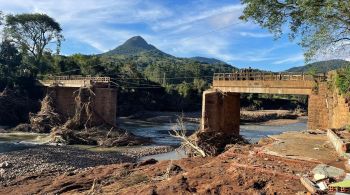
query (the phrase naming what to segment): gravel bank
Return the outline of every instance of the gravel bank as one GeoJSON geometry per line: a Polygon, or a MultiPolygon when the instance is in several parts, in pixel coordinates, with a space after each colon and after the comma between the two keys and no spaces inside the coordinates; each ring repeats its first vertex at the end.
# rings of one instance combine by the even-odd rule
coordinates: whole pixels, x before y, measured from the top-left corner
{"type": "Polygon", "coordinates": [[[135,162],[136,158],[115,152],[94,152],[75,148],[68,146],[55,146],[41,145],[32,148],[0,154],[0,163],[7,162],[11,165],[7,168],[0,168],[0,186],[10,183],[12,179],[22,177],[40,175],[57,172],[60,173],[102,165],[129,162],[135,162]]]}

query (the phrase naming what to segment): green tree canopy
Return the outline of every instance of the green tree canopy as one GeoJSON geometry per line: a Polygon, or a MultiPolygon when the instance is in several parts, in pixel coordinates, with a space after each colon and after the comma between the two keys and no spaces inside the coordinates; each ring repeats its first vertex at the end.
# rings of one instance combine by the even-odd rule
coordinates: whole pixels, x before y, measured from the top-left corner
{"type": "Polygon", "coordinates": [[[19,68],[21,61],[21,57],[16,48],[14,45],[9,42],[5,40],[6,41],[0,42],[0,89],[1,89],[6,86],[10,86],[14,84],[14,79],[17,75],[16,74],[19,68]]]}
{"type": "Polygon", "coordinates": [[[344,52],[344,48],[350,45],[350,0],[241,0],[242,3],[246,5],[241,18],[246,21],[251,20],[259,24],[261,27],[266,28],[278,38],[282,34],[282,30],[287,24],[290,30],[289,36],[292,40],[296,38],[300,35],[300,44],[306,49],[305,56],[307,61],[312,59],[315,55],[324,52],[322,51],[331,52],[337,51],[341,48],[344,52]]]}
{"type": "Polygon", "coordinates": [[[40,14],[37,13],[33,14],[6,15],[5,26],[5,38],[16,44],[19,49],[23,52],[31,54],[34,58],[37,64],[42,58],[44,53],[47,48],[48,44],[53,43],[57,44],[56,45],[57,52],[58,54],[63,36],[61,33],[62,30],[59,24],[52,18],[45,14],[40,14]]]}

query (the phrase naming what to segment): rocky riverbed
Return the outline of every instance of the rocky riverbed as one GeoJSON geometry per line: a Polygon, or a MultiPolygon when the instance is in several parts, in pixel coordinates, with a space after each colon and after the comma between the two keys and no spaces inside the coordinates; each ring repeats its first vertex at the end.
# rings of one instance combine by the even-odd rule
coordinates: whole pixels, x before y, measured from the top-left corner
{"type": "Polygon", "coordinates": [[[11,183],[12,179],[29,176],[36,176],[55,173],[60,173],[102,165],[126,162],[133,162],[137,159],[133,157],[121,154],[113,153],[99,153],[83,150],[82,150],[67,146],[50,146],[46,145],[44,146],[39,146],[27,149],[5,153],[0,155],[0,162],[7,162],[9,166],[0,169],[0,184],[5,185],[11,183]]]}
{"type": "Polygon", "coordinates": [[[167,152],[173,150],[172,147],[164,146],[129,147],[102,149],[104,148],[82,148],[79,146],[62,146],[38,145],[22,150],[8,152],[0,154],[0,166],[1,163],[9,165],[0,168],[0,186],[10,185],[14,179],[30,177],[35,177],[50,174],[61,174],[67,172],[78,172],[82,170],[101,165],[126,163],[127,162],[136,162],[138,157],[167,152]]]}

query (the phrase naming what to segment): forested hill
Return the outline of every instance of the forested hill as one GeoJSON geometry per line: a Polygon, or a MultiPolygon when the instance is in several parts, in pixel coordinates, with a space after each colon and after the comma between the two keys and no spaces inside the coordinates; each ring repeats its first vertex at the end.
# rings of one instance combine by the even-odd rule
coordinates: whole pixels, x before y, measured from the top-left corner
{"type": "Polygon", "coordinates": [[[99,55],[103,62],[114,63],[129,63],[137,67],[135,67],[145,78],[158,83],[164,82],[164,78],[172,78],[167,80],[168,83],[177,84],[184,81],[191,82],[195,79],[202,79],[208,82],[208,78],[213,76],[213,72],[230,72],[236,69],[236,68],[224,62],[214,59],[201,57],[189,58],[181,58],[170,55],[158,49],[154,46],[148,43],[140,36],[136,36],[127,40],[126,42],[114,49],[105,53],[99,55]]]}
{"type": "Polygon", "coordinates": [[[349,61],[341,60],[328,60],[326,61],[321,61],[312,63],[302,66],[290,68],[291,69],[285,70],[288,72],[307,72],[311,70],[315,70],[318,73],[324,73],[329,71],[332,70],[338,69],[347,65],[350,65],[350,63],[349,61]]]}
{"type": "Polygon", "coordinates": [[[114,49],[102,54],[102,55],[107,56],[120,55],[124,55],[129,56],[136,55],[140,54],[144,52],[152,52],[154,55],[155,53],[158,54],[165,55],[169,57],[173,57],[161,51],[154,46],[150,44],[149,44],[140,36],[134,36],[126,41],[126,42],[119,46],[114,49]]]}
{"type": "Polygon", "coordinates": [[[197,57],[193,57],[190,59],[192,59],[199,62],[203,63],[214,64],[228,64],[220,60],[213,58],[208,58],[196,56],[197,57]]]}
{"type": "Polygon", "coordinates": [[[94,67],[95,72],[83,72],[79,74],[104,75],[111,76],[119,87],[119,110],[121,114],[131,113],[138,110],[170,110],[177,111],[196,110],[200,109],[202,92],[209,87],[215,72],[231,72],[237,68],[218,60],[201,57],[189,58],[182,58],[173,56],[158,49],[154,46],[148,43],[140,36],[136,36],[127,40],[121,45],[110,51],[97,55],[83,57],[88,61],[84,64],[100,64],[100,67],[94,67]],[[91,62],[93,59],[97,60],[91,62]]]}

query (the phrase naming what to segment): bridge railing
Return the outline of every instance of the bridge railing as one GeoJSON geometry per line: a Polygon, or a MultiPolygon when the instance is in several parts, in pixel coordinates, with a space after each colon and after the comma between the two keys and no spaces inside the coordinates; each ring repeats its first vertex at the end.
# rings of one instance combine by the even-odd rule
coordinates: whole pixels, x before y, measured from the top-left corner
{"type": "Polygon", "coordinates": [[[49,80],[60,81],[77,80],[86,81],[90,81],[98,83],[109,83],[111,81],[110,77],[94,77],[87,75],[89,76],[76,75],[58,76],[47,75],[41,80],[49,80]]]}
{"type": "Polygon", "coordinates": [[[259,72],[235,72],[233,73],[214,73],[214,80],[226,80],[230,81],[239,80],[287,80],[293,80],[297,81],[300,80],[304,80],[315,81],[313,80],[321,81],[325,81],[327,80],[327,76],[325,74],[321,74],[313,75],[301,73],[279,73],[259,72]]]}

